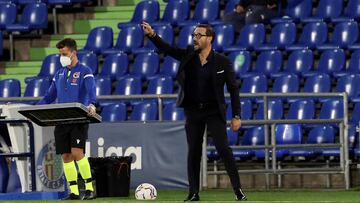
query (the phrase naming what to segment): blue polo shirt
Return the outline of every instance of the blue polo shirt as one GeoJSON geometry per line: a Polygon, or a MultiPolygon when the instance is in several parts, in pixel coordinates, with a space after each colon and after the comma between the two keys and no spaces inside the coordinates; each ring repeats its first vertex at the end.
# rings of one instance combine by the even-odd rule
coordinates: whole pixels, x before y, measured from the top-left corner
{"type": "Polygon", "coordinates": [[[50,87],[45,95],[37,104],[48,104],[53,103],[57,98],[57,103],[67,103],[78,102],[83,104],[87,106],[92,103],[96,103],[96,88],[94,76],[91,69],[83,64],[78,63],[71,69],[66,67],[62,68],[56,72],[53,78],[52,83],[50,87]]]}

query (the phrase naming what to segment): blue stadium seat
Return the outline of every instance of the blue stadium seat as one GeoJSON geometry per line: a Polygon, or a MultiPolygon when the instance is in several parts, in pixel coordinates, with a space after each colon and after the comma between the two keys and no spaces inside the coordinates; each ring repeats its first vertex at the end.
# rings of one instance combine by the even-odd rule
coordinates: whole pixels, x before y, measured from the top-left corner
{"type": "Polygon", "coordinates": [[[175,79],[177,73],[179,68],[180,63],[179,61],[175,59],[170,56],[166,56],[163,63],[159,73],[162,75],[169,76],[173,79],[175,79]]]}
{"type": "MultiPolygon", "coordinates": [[[[94,54],[99,54],[103,51],[107,49],[109,49],[113,47],[113,31],[111,27],[103,26],[99,27],[97,27],[91,30],[88,35],[87,41],[84,47],[84,51],[88,51],[96,53],[94,54]]],[[[80,53],[83,50],[79,50],[80,53]]]]}
{"type": "Polygon", "coordinates": [[[125,104],[123,103],[115,103],[117,104],[112,104],[104,106],[101,113],[103,123],[104,122],[118,122],[127,120],[127,109],[125,104]]]}
{"type": "MultiPolygon", "coordinates": [[[[358,132],[356,132],[356,126],[353,125],[348,128],[348,142],[349,156],[352,157],[355,150],[356,151],[357,151],[356,148],[359,143],[359,142],[356,138],[356,137],[359,138],[358,136],[358,132]]],[[[340,149],[338,148],[324,148],[319,150],[321,150],[321,155],[325,157],[325,158],[330,157],[340,157],[340,149]]],[[[334,143],[335,138],[331,138],[330,136],[330,142],[331,140],[333,141],[328,143],[334,143]]],[[[330,132],[328,136],[328,134],[325,135],[329,138],[330,132]]]]}
{"type": "Polygon", "coordinates": [[[3,55],[3,34],[4,33],[0,32],[0,56],[3,55]]]}
{"type": "Polygon", "coordinates": [[[303,50],[298,50],[292,51],[290,55],[289,56],[287,64],[285,68],[284,67],[284,72],[288,73],[292,73],[300,75],[302,75],[307,72],[312,68],[313,64],[314,57],[312,51],[307,49],[301,49],[303,50]]]}
{"type": "Polygon", "coordinates": [[[0,80],[0,97],[20,97],[20,81],[16,79],[3,79],[5,80],[0,80]]]}
{"type": "Polygon", "coordinates": [[[130,120],[143,121],[157,120],[158,115],[156,114],[158,113],[157,104],[154,102],[142,102],[134,105],[134,107],[130,117],[130,120]]]}
{"type": "Polygon", "coordinates": [[[166,6],[162,17],[161,22],[168,23],[169,23],[174,26],[176,26],[180,23],[182,23],[188,19],[189,17],[190,12],[190,8],[189,1],[187,0],[178,0],[176,1],[169,1],[166,6]]]}
{"type": "Polygon", "coordinates": [[[224,10],[224,15],[231,12],[235,10],[235,6],[242,0],[227,0],[226,3],[224,10]]]}
{"type": "Polygon", "coordinates": [[[275,25],[272,29],[272,30],[268,44],[264,44],[259,47],[255,48],[257,51],[281,49],[282,50],[286,48],[285,47],[294,43],[296,39],[296,28],[295,23],[291,22],[286,22],[284,23],[279,23],[275,25]]]}
{"type": "Polygon", "coordinates": [[[173,81],[171,77],[167,76],[154,76],[156,77],[152,77],[149,81],[148,87],[146,93],[147,94],[172,94],[173,92],[173,81]]]}
{"type": "MultiPolygon", "coordinates": [[[[299,77],[295,74],[285,74],[278,77],[276,77],[273,85],[272,92],[283,93],[294,93],[299,91],[300,87],[300,81],[299,77]]],[[[288,98],[284,97],[280,97],[281,100],[291,102],[295,100],[297,99],[295,98],[290,97],[288,98]]]]}
{"type": "Polygon", "coordinates": [[[113,54],[121,52],[131,53],[133,49],[141,47],[143,45],[143,41],[144,35],[141,26],[137,24],[135,25],[131,25],[123,26],[120,31],[118,37],[117,41],[114,47],[110,49],[107,49],[102,52],[103,55],[113,54]]]}
{"type": "Polygon", "coordinates": [[[185,21],[181,23],[179,23],[180,26],[184,26],[189,24],[200,23],[204,23],[209,24],[213,22],[218,19],[220,10],[220,7],[219,0],[201,0],[196,3],[194,13],[192,17],[189,21],[185,21]]]}
{"type": "Polygon", "coordinates": [[[126,54],[122,53],[117,53],[119,54],[111,54],[105,57],[103,65],[101,71],[99,75],[102,77],[108,77],[114,80],[119,77],[123,76],[127,73],[128,65],[128,57],[126,54]]]}
{"type": "Polygon", "coordinates": [[[93,53],[89,52],[90,53],[78,53],[78,59],[80,63],[85,65],[89,67],[95,75],[98,71],[98,62],[97,55],[93,53]]]}
{"type": "MultiPolygon", "coordinates": [[[[166,42],[171,45],[173,44],[174,38],[174,32],[172,27],[168,24],[164,24],[156,25],[156,24],[152,26],[153,30],[166,42]]],[[[144,47],[137,48],[133,49],[132,53],[135,54],[150,52],[157,52],[158,50],[156,46],[149,40],[148,40],[144,47]]]]}
{"type": "Polygon", "coordinates": [[[212,45],[213,49],[214,49],[219,52],[221,52],[225,49],[233,44],[234,40],[235,32],[233,26],[229,24],[222,24],[214,26],[215,38],[215,39],[212,45]]]}
{"type": "Polygon", "coordinates": [[[26,83],[27,83],[31,80],[39,77],[43,78],[47,78],[52,79],[52,78],[54,75],[62,66],[60,62],[60,55],[58,54],[53,54],[46,56],[42,63],[40,70],[40,71],[37,76],[24,78],[26,83]]]}
{"type": "MultiPolygon", "coordinates": [[[[240,114],[241,120],[250,120],[252,117],[252,104],[251,100],[247,99],[241,99],[240,102],[240,114]]],[[[226,117],[227,120],[231,120],[232,118],[232,107],[230,102],[231,101],[227,102],[227,106],[226,117]]]]}
{"type": "Polygon", "coordinates": [[[331,79],[329,75],[324,73],[319,73],[321,74],[317,74],[307,77],[306,76],[304,87],[304,92],[313,93],[323,93],[330,92],[331,88],[331,79]]]}
{"type": "Polygon", "coordinates": [[[13,4],[17,4],[17,0],[0,0],[0,4],[8,4],[12,3],[13,4]]]}
{"type": "Polygon", "coordinates": [[[247,51],[233,51],[235,52],[230,52],[228,57],[232,63],[233,64],[233,68],[235,72],[237,78],[243,78],[241,77],[250,71],[251,63],[252,65],[251,57],[250,53],[247,51]]]}
{"type": "Polygon", "coordinates": [[[96,81],[95,79],[96,85],[96,96],[111,95],[112,84],[111,83],[111,79],[107,77],[96,77],[96,81]]]}
{"type": "Polygon", "coordinates": [[[0,30],[4,30],[6,27],[7,26],[15,23],[16,21],[17,16],[17,12],[16,5],[12,3],[3,3],[5,4],[0,4],[0,13],[3,15],[0,15],[0,30]]]}
{"type": "MultiPolygon", "coordinates": [[[[244,78],[241,86],[240,91],[242,93],[254,93],[267,92],[268,88],[267,78],[265,75],[261,74],[262,75],[255,75],[247,77],[244,78]]],[[[262,99],[261,97],[260,99],[262,99]]]]}
{"type": "Polygon", "coordinates": [[[132,95],[141,94],[141,91],[142,85],[140,77],[136,77],[124,76],[126,77],[119,78],[116,84],[115,90],[114,93],[116,95],[132,95]]]}
{"type": "Polygon", "coordinates": [[[17,4],[19,5],[23,5],[28,4],[40,2],[45,3],[47,2],[47,0],[43,1],[44,0],[37,1],[39,0],[17,0],[17,4]]]}
{"type": "Polygon", "coordinates": [[[158,20],[159,20],[160,10],[160,6],[158,1],[156,0],[146,0],[142,1],[139,1],[136,6],[132,17],[130,21],[130,22],[124,23],[120,23],[119,22],[118,27],[120,30],[125,26],[139,24],[143,22],[144,21],[150,23],[152,23],[158,20]]]}
{"type": "MultiPolygon", "coordinates": [[[[301,125],[297,124],[280,124],[275,127],[276,144],[280,145],[283,144],[301,144],[302,142],[302,132],[301,125]]],[[[289,152],[293,149],[278,149],[280,150],[276,150],[276,155],[279,159],[289,154],[289,152]]]]}
{"type": "Polygon", "coordinates": [[[227,48],[223,51],[228,52],[242,50],[246,49],[249,50],[253,50],[264,42],[265,38],[265,28],[264,24],[247,24],[241,29],[240,34],[235,45],[227,48]]]}
{"type": "MultiPolygon", "coordinates": [[[[355,130],[354,129],[355,134],[354,132],[355,135],[354,138],[348,140],[351,141],[353,140],[354,141],[351,146],[353,146],[353,154],[355,159],[358,160],[359,160],[360,154],[360,138],[358,134],[358,132],[356,132],[356,127],[355,126],[353,127],[355,130]]],[[[350,133],[349,134],[350,136],[350,133]]]]}
{"type": "Polygon", "coordinates": [[[26,32],[32,29],[43,29],[47,28],[48,22],[48,17],[47,5],[43,3],[35,3],[33,4],[27,4],[24,9],[22,14],[21,15],[20,22],[14,24],[6,25],[6,30],[10,32],[17,32],[15,31],[22,32],[26,32]]]}
{"type": "Polygon", "coordinates": [[[51,80],[48,78],[37,78],[32,80],[27,83],[24,94],[24,97],[37,97],[44,96],[51,84],[51,80]]]}
{"type": "Polygon", "coordinates": [[[336,92],[345,92],[347,93],[350,100],[355,102],[359,100],[360,86],[360,75],[356,74],[353,74],[349,75],[345,75],[339,78],[338,78],[335,89],[336,92]]]}
{"type": "Polygon", "coordinates": [[[360,121],[360,103],[358,102],[357,101],[354,105],[354,108],[352,112],[351,111],[351,116],[350,123],[356,125],[358,125],[360,121]]]}
{"type": "Polygon", "coordinates": [[[141,77],[142,80],[148,79],[155,75],[158,71],[159,68],[160,58],[158,54],[153,52],[148,52],[150,53],[141,53],[137,55],[134,61],[132,68],[129,73],[130,75],[134,76],[141,77]]]}
{"type": "MultiPolygon", "coordinates": [[[[265,137],[264,126],[257,126],[255,127],[249,128],[249,129],[245,131],[244,136],[242,139],[241,144],[243,146],[249,146],[264,145],[265,141],[265,137]]],[[[264,150],[262,149],[246,149],[244,150],[236,150],[236,154],[234,151],[234,156],[237,157],[251,157],[257,154],[261,156],[261,154],[264,154],[264,150]]],[[[263,158],[264,156],[260,157],[257,158],[263,158]]]]}
{"type": "Polygon", "coordinates": [[[349,60],[348,67],[343,71],[335,72],[334,71],[333,76],[338,77],[345,76],[343,75],[350,74],[359,74],[360,72],[360,48],[359,50],[355,50],[351,55],[351,58],[349,60]]]}
{"type": "Polygon", "coordinates": [[[0,193],[5,193],[6,191],[7,186],[9,177],[9,171],[7,162],[5,158],[6,157],[0,157],[0,193]]]}
{"type": "Polygon", "coordinates": [[[307,48],[314,49],[318,46],[325,43],[327,39],[328,30],[327,25],[325,22],[311,22],[306,24],[305,24],[299,40],[297,44],[291,45],[290,45],[285,49],[290,50],[304,49],[307,48]]]}
{"type": "Polygon", "coordinates": [[[305,76],[308,76],[321,73],[325,73],[330,75],[334,73],[334,72],[338,72],[344,70],[346,58],[345,60],[345,54],[344,50],[340,49],[328,49],[330,50],[325,50],[321,55],[319,60],[318,67],[313,71],[302,74],[305,76]]]}
{"type": "Polygon", "coordinates": [[[319,118],[322,119],[340,119],[344,117],[344,114],[343,101],[338,99],[330,99],[328,100],[323,102],[320,112],[319,118]]]}
{"type": "Polygon", "coordinates": [[[337,0],[319,0],[319,3],[316,9],[316,13],[314,17],[308,18],[301,20],[304,22],[324,21],[328,22],[335,18],[339,17],[341,15],[343,8],[343,1],[337,0]]]}
{"type": "MultiPolygon", "coordinates": [[[[301,125],[297,124],[280,124],[275,126],[275,135],[276,143],[277,145],[286,144],[301,144],[302,140],[302,130],[301,125]]],[[[288,155],[289,155],[289,151],[293,150],[288,148],[286,149],[280,149],[276,150],[276,157],[281,159],[282,158],[288,155]]],[[[265,156],[265,151],[263,150],[259,150],[255,152],[257,158],[264,158],[265,156]]],[[[272,156],[271,154],[269,155],[272,156]]],[[[271,149],[270,152],[271,153],[271,149]]]]}
{"type": "Polygon", "coordinates": [[[72,5],[76,3],[83,3],[88,1],[86,0],[45,0],[47,1],[49,5],[68,5],[66,6],[72,5]]]}
{"type": "Polygon", "coordinates": [[[359,36],[359,29],[358,25],[356,21],[349,21],[347,22],[341,22],[337,24],[336,25],[332,34],[332,38],[330,42],[322,45],[318,45],[320,46],[316,47],[320,50],[333,49],[340,48],[344,48],[344,49],[350,46],[356,42],[359,36]]]}
{"type": "Polygon", "coordinates": [[[290,119],[295,119],[299,120],[308,119],[313,119],[315,116],[315,104],[313,100],[309,99],[305,99],[303,100],[298,100],[292,103],[291,103],[288,114],[287,118],[290,119]]]}
{"type": "Polygon", "coordinates": [[[282,53],[278,50],[273,50],[271,51],[264,51],[259,54],[257,58],[255,66],[254,71],[248,74],[243,74],[243,77],[247,77],[250,74],[263,74],[267,76],[270,76],[279,72],[281,68],[282,64],[282,53]]]}
{"type": "Polygon", "coordinates": [[[171,102],[166,104],[165,105],[163,111],[163,119],[169,121],[180,121],[185,119],[184,112],[185,111],[181,108],[179,108],[176,106],[176,102],[171,102]]]}
{"type": "Polygon", "coordinates": [[[289,1],[285,10],[285,16],[287,16],[287,18],[276,18],[271,20],[272,23],[277,23],[293,21],[298,22],[302,19],[303,19],[310,16],[312,11],[312,1],[305,0],[301,0],[299,1],[295,1],[291,2],[289,1]]]}
{"type": "MultiPolygon", "coordinates": [[[[310,130],[307,141],[307,144],[317,144],[334,143],[335,137],[335,131],[333,127],[328,125],[322,125],[314,127],[310,130]]],[[[327,148],[299,148],[295,149],[291,149],[289,153],[290,156],[294,156],[296,157],[300,156],[307,157],[318,155],[320,155],[324,152],[329,151],[329,149],[327,148]]]]}
{"type": "Polygon", "coordinates": [[[344,10],[344,15],[334,19],[332,20],[336,21],[348,21],[352,19],[359,20],[360,20],[360,0],[348,0],[347,6],[344,10]]]}
{"type": "MultiPolygon", "coordinates": [[[[278,119],[282,119],[283,117],[283,102],[279,99],[273,99],[269,101],[268,102],[268,119],[271,120],[278,119]]],[[[264,102],[259,102],[258,105],[257,110],[255,115],[255,119],[259,120],[263,120],[265,118],[264,115],[264,102]]]]}
{"type": "Polygon", "coordinates": [[[19,176],[17,170],[16,162],[13,160],[11,163],[9,177],[7,186],[5,194],[6,193],[13,193],[17,192],[20,193],[21,191],[21,184],[19,176]]]}
{"type": "Polygon", "coordinates": [[[193,41],[192,34],[195,29],[195,25],[186,25],[181,28],[177,41],[177,47],[180,48],[185,48],[190,45],[193,45],[193,41]]]}

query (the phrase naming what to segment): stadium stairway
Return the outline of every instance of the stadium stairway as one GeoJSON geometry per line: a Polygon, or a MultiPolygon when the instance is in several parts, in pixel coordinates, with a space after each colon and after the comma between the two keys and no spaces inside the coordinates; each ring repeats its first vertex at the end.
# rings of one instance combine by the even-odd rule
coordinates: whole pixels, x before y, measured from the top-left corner
{"type": "MultiPolygon", "coordinates": [[[[118,23],[123,22],[127,22],[131,19],[137,3],[142,0],[117,0],[116,6],[106,6],[86,7],[84,13],[77,15],[73,22],[73,33],[69,34],[47,35],[43,35],[39,41],[43,40],[47,41],[47,46],[42,43],[38,43],[41,45],[36,45],[37,43],[31,43],[35,45],[30,47],[28,54],[29,60],[24,61],[8,62],[3,63],[4,69],[0,75],[0,79],[14,78],[19,80],[21,83],[21,92],[23,96],[25,88],[24,78],[35,75],[39,72],[43,59],[50,54],[59,53],[55,46],[58,41],[64,38],[70,37],[76,40],[78,44],[78,49],[82,49],[86,43],[87,35],[91,29],[101,26],[108,26],[112,28],[114,32],[114,43],[115,45],[119,32],[118,23]]],[[[162,15],[166,5],[163,1],[159,0],[160,6],[160,17],[162,15]]],[[[60,29],[60,33],[65,32],[60,29]]]]}

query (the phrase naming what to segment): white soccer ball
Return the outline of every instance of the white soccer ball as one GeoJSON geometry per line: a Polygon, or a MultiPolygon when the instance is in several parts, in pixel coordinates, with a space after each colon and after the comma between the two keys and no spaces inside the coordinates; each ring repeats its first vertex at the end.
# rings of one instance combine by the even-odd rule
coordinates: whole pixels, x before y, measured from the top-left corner
{"type": "Polygon", "coordinates": [[[152,185],[148,183],[142,183],[136,188],[135,193],[135,198],[138,200],[155,200],[157,196],[157,192],[155,187],[152,185]]]}

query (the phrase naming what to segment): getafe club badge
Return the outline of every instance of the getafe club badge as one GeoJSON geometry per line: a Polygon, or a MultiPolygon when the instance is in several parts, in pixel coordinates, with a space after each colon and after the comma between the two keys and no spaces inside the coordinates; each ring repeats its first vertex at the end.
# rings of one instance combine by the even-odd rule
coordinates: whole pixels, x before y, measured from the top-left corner
{"type": "Polygon", "coordinates": [[[51,141],[44,145],[40,152],[38,156],[38,159],[36,164],[36,168],[38,176],[45,187],[53,189],[57,189],[63,186],[64,180],[63,172],[62,167],[62,160],[60,155],[56,155],[55,152],[55,145],[54,140],[51,140],[51,141]]]}
{"type": "Polygon", "coordinates": [[[79,78],[80,76],[80,72],[76,72],[73,74],[73,78],[79,78]]]}

